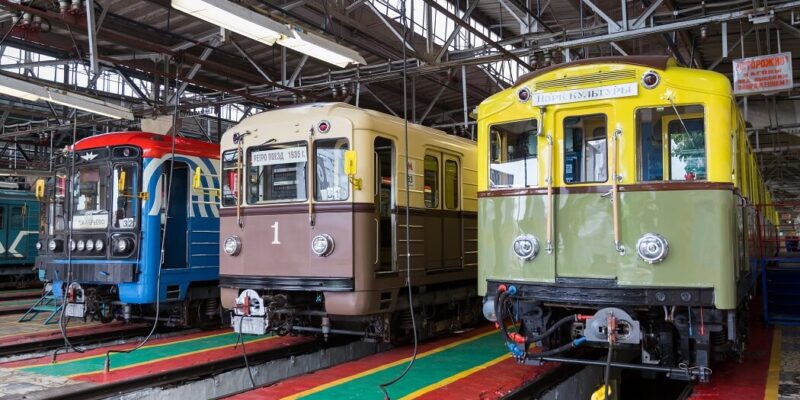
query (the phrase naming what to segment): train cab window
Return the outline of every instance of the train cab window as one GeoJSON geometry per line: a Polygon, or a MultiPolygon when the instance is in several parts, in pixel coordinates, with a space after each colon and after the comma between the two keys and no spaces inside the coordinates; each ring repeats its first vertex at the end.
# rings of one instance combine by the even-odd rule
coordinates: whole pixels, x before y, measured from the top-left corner
{"type": "Polygon", "coordinates": [[[66,222],[64,213],[65,209],[65,200],[67,192],[67,174],[65,170],[61,169],[56,171],[54,182],[54,186],[52,194],[52,200],[48,205],[49,210],[47,214],[48,216],[48,220],[49,234],[52,234],[56,231],[63,231],[66,226],[66,222]]]}
{"type": "Polygon", "coordinates": [[[536,119],[497,124],[490,126],[490,164],[489,187],[493,189],[538,186],[538,124],[536,119]]]}
{"type": "Polygon", "coordinates": [[[706,180],[705,134],[704,129],[703,107],[698,105],[692,106],[662,107],[643,108],[636,111],[638,173],[638,180],[643,181],[667,181],[706,180]]]}
{"type": "Polygon", "coordinates": [[[453,160],[446,160],[444,174],[444,190],[445,194],[444,199],[444,204],[447,209],[458,209],[459,187],[458,183],[459,179],[458,163],[453,160]]]}
{"type": "Polygon", "coordinates": [[[106,229],[108,225],[108,209],[107,205],[109,168],[107,164],[95,164],[78,166],[73,177],[72,209],[73,207],[72,222],[73,229],[79,230],[86,229],[106,229]]]}
{"type": "Polygon", "coordinates": [[[340,138],[334,139],[316,140],[315,144],[315,157],[314,164],[316,168],[315,186],[316,190],[315,197],[316,201],[343,201],[349,199],[349,181],[347,176],[344,171],[344,163],[345,153],[349,148],[347,139],[340,138]]]}
{"type": "Polygon", "coordinates": [[[608,181],[608,171],[607,164],[608,160],[607,131],[606,116],[601,114],[582,116],[570,116],[563,120],[564,178],[565,183],[599,183],[608,181]]]}
{"type": "Polygon", "coordinates": [[[426,208],[438,208],[439,182],[439,161],[437,157],[429,155],[426,155],[424,161],[424,200],[426,208]]]}
{"type": "Polygon", "coordinates": [[[134,164],[119,164],[114,167],[113,180],[112,203],[113,207],[112,224],[113,228],[127,229],[131,229],[135,228],[137,215],[137,195],[138,191],[137,182],[137,166],[134,164]]]}
{"type": "Polygon", "coordinates": [[[256,148],[251,148],[248,152],[248,203],[251,204],[302,201],[307,200],[307,146],[306,142],[295,142],[256,148]]]}
{"type": "Polygon", "coordinates": [[[222,206],[235,206],[237,203],[239,188],[239,181],[237,161],[237,150],[229,150],[222,153],[221,161],[222,167],[221,185],[222,187],[221,200],[222,206]]]}

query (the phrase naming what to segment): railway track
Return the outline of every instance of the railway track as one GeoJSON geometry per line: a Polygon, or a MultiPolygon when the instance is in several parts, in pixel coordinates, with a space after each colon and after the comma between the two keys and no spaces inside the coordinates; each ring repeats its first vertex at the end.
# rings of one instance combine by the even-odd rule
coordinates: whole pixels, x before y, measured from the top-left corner
{"type": "Polygon", "coordinates": [[[20,290],[0,290],[0,315],[6,315],[22,313],[28,310],[42,295],[42,289],[22,289],[20,290]]]}
{"type": "MultiPolygon", "coordinates": [[[[519,400],[538,399],[543,397],[550,391],[574,376],[576,374],[583,370],[587,366],[578,364],[562,364],[554,369],[543,374],[519,387],[502,398],[504,400],[519,400]]],[[[603,352],[596,349],[589,349],[585,350],[580,350],[575,353],[576,358],[597,359],[601,357],[603,352]]]]}
{"type": "MultiPolygon", "coordinates": [[[[133,338],[145,335],[150,331],[151,326],[143,324],[137,325],[129,329],[125,329],[113,331],[103,330],[94,331],[77,334],[69,334],[71,329],[67,329],[70,341],[75,346],[84,346],[133,338]]],[[[64,340],[57,331],[39,340],[34,340],[4,344],[0,343],[0,358],[40,352],[57,349],[64,346],[64,340]]],[[[165,333],[170,330],[158,332],[165,333]]]]}
{"type": "MultiPolygon", "coordinates": [[[[63,393],[56,391],[44,393],[37,393],[36,399],[72,399],[79,398],[83,400],[92,399],[105,399],[112,395],[119,395],[144,389],[179,384],[183,382],[211,377],[228,371],[246,367],[243,357],[235,357],[186,367],[167,370],[157,375],[142,376],[124,380],[79,388],[71,388],[63,393]]],[[[299,355],[316,352],[321,350],[346,344],[347,340],[329,340],[328,342],[320,341],[313,341],[303,342],[287,346],[281,346],[258,352],[248,353],[248,361],[250,366],[299,355]]]]}

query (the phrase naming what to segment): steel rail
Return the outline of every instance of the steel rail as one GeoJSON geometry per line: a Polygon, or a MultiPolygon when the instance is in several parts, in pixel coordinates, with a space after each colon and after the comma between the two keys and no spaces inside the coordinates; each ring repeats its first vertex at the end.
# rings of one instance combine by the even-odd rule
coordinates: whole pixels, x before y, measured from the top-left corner
{"type": "MultiPolygon", "coordinates": [[[[88,333],[84,335],[75,335],[69,339],[76,345],[84,345],[102,342],[108,342],[140,336],[149,332],[149,326],[138,326],[130,329],[111,332],[105,331],[88,333]]],[[[61,336],[56,335],[51,338],[29,342],[4,345],[0,344],[0,357],[6,357],[37,352],[50,350],[62,347],[64,342],[61,336]]]]}

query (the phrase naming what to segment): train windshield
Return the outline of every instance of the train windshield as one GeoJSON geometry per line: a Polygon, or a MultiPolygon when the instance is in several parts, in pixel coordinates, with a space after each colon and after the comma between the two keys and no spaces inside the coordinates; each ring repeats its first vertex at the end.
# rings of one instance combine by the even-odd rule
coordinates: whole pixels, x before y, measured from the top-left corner
{"type": "Polygon", "coordinates": [[[316,177],[316,188],[315,199],[319,201],[340,201],[347,200],[349,196],[349,183],[348,178],[344,171],[344,163],[345,153],[348,149],[348,143],[347,139],[339,138],[341,139],[331,139],[319,140],[315,142],[316,153],[315,157],[316,177]]]}
{"type": "Polygon", "coordinates": [[[108,228],[108,212],[107,201],[109,168],[107,164],[84,165],[77,167],[72,181],[73,185],[72,204],[72,225],[74,230],[103,229],[108,228]]]}
{"type": "Polygon", "coordinates": [[[307,171],[308,151],[306,142],[289,143],[251,148],[248,152],[248,203],[253,204],[283,202],[302,201],[307,200],[307,171]]]}
{"type": "Polygon", "coordinates": [[[132,229],[136,227],[137,207],[137,195],[138,191],[136,186],[137,182],[136,176],[137,170],[137,165],[130,163],[119,164],[114,167],[113,180],[114,189],[112,193],[113,210],[112,219],[112,225],[114,228],[127,229],[132,229]]]}
{"type": "Polygon", "coordinates": [[[521,121],[497,124],[490,127],[490,188],[506,188],[538,186],[538,164],[537,159],[538,151],[537,120],[532,119],[521,121]]]}

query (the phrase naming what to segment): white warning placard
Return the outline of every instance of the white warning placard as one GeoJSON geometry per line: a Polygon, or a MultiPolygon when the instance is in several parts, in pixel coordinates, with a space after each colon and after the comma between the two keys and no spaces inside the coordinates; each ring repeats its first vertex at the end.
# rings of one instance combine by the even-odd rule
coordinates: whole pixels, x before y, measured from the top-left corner
{"type": "Polygon", "coordinates": [[[787,90],[793,88],[792,60],[790,51],[771,55],[738,59],[733,61],[733,73],[734,93],[737,95],[760,93],[766,93],[787,90]]]}

